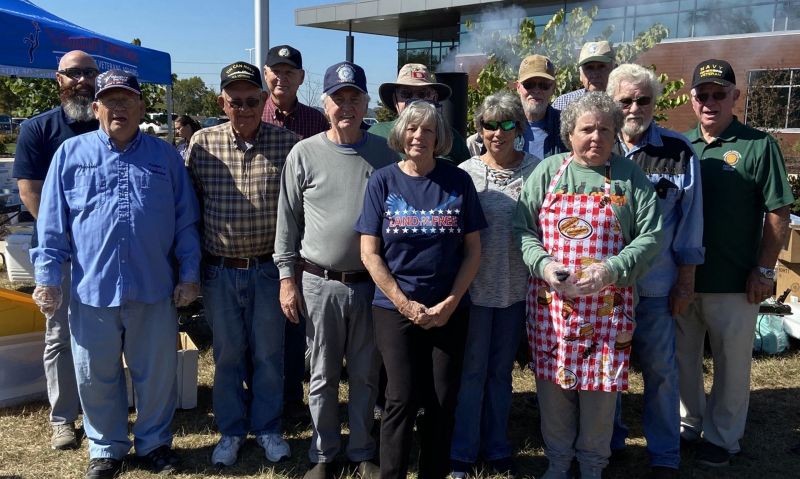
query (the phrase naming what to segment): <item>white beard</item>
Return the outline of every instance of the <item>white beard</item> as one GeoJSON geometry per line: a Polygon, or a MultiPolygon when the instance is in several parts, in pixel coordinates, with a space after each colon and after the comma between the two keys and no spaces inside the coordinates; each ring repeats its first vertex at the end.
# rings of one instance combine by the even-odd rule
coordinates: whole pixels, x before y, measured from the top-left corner
{"type": "Polygon", "coordinates": [[[623,125],[622,132],[625,136],[630,137],[637,137],[646,131],[650,124],[650,122],[645,123],[633,122],[626,121],[623,125]]]}
{"type": "Polygon", "coordinates": [[[86,122],[96,119],[92,107],[92,99],[85,97],[76,95],[62,102],[62,108],[68,118],[80,122],[86,122]]]}

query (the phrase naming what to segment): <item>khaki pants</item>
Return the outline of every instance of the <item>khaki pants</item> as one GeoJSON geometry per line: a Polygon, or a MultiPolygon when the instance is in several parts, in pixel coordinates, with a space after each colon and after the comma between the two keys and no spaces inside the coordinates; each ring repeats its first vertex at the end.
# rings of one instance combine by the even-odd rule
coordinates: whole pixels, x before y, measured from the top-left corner
{"type": "Polygon", "coordinates": [[[759,304],[749,304],[745,293],[699,293],[684,315],[677,318],[676,345],[681,404],[681,435],[688,439],[698,439],[701,433],[706,440],[733,453],[741,451],[739,442],[744,434],[750,393],[750,372],[755,325],[759,304]],[[705,395],[702,369],[704,338],[706,331],[709,335],[713,361],[713,385],[708,400],[705,395]]]}

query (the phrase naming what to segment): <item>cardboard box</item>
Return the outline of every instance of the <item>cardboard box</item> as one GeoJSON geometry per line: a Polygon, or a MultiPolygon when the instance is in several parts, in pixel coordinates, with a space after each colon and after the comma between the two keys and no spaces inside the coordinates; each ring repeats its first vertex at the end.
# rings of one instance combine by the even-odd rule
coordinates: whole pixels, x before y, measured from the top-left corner
{"type": "Polygon", "coordinates": [[[44,349],[44,336],[40,331],[31,333],[21,334],[0,337],[0,408],[12,406],[33,400],[46,398],[46,382],[42,357],[44,349]]]}
{"type": "Polygon", "coordinates": [[[780,296],[786,289],[791,289],[790,296],[796,296],[800,297],[800,263],[792,263],[781,260],[777,264],[776,291],[776,295],[780,296]]]}
{"type": "Polygon", "coordinates": [[[791,229],[786,243],[779,253],[779,260],[791,263],[800,263],[800,225],[791,225],[791,229]]]}
{"type": "MultiPolygon", "coordinates": [[[[177,348],[176,389],[177,393],[176,408],[181,409],[191,409],[197,407],[197,392],[199,352],[195,344],[186,333],[180,332],[178,337],[177,348]]],[[[135,403],[135,396],[130,375],[123,356],[123,364],[125,368],[125,377],[127,389],[128,407],[134,407],[135,403]]]]}

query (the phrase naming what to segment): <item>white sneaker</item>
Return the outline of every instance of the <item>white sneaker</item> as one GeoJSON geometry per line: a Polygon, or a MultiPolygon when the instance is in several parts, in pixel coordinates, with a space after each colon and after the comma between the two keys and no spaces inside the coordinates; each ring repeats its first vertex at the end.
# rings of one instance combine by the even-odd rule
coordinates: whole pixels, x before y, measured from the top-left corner
{"type": "Polygon", "coordinates": [[[211,458],[212,464],[217,465],[231,466],[236,462],[239,450],[243,443],[244,443],[245,437],[223,435],[213,451],[211,458]]]}
{"type": "Polygon", "coordinates": [[[272,462],[279,462],[280,460],[289,458],[291,454],[290,447],[280,434],[274,433],[265,433],[257,436],[256,441],[265,451],[266,458],[272,462]]]}

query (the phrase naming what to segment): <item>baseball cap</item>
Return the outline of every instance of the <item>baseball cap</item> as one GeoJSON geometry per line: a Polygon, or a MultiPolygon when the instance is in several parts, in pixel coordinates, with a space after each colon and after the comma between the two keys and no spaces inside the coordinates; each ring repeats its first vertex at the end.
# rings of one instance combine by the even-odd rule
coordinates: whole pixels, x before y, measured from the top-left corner
{"type": "Polygon", "coordinates": [[[555,80],[555,69],[553,64],[548,57],[541,55],[529,55],[523,59],[519,68],[518,81],[522,82],[530,78],[539,77],[551,80],[555,80]]]}
{"type": "Polygon", "coordinates": [[[102,93],[108,90],[118,88],[127,90],[141,96],[141,89],[137,77],[132,73],[121,70],[114,69],[102,73],[95,78],[95,99],[98,99],[102,93]]]}
{"type": "Polygon", "coordinates": [[[713,83],[724,86],[734,86],[736,82],[734,70],[729,63],[723,60],[709,59],[698,64],[695,68],[691,87],[692,89],[704,83],[713,83]]]}
{"type": "Polygon", "coordinates": [[[445,84],[435,82],[432,75],[424,64],[412,63],[403,65],[398,74],[396,82],[389,82],[381,84],[379,88],[379,96],[383,105],[395,112],[395,103],[394,94],[398,87],[403,86],[425,86],[433,88],[437,93],[438,101],[443,101],[450,97],[452,93],[451,88],[445,84]]]}
{"type": "Polygon", "coordinates": [[[586,42],[582,48],[579,56],[578,67],[590,62],[595,62],[612,63],[614,60],[614,55],[612,47],[608,41],[599,41],[595,42],[586,42]]]}
{"type": "Polygon", "coordinates": [[[263,89],[260,70],[251,64],[244,62],[235,62],[223,68],[220,75],[221,83],[220,89],[224,89],[230,84],[236,81],[246,81],[262,89],[263,89]]]}
{"type": "Polygon", "coordinates": [[[302,69],[302,57],[300,51],[288,45],[279,45],[271,48],[268,52],[265,64],[266,66],[271,67],[281,63],[287,64],[298,69],[302,69]]]}
{"type": "Polygon", "coordinates": [[[359,66],[350,62],[345,61],[330,66],[326,71],[324,78],[323,92],[329,94],[333,93],[344,87],[353,87],[367,94],[367,85],[365,71],[359,66]]]}

